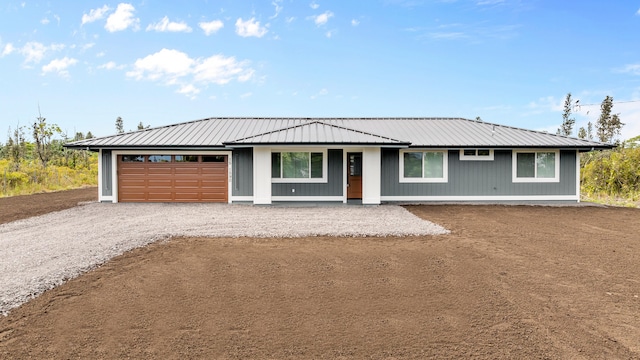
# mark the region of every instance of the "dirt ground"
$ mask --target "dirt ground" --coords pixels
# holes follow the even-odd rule
[[[87,188],[31,195],[0,198],[0,224],[61,210],[76,206],[80,202],[97,201],[98,195],[98,191],[96,187],[87,187]]]
[[[461,206],[435,205],[407,207],[413,213],[453,230],[451,235],[407,238],[197,239],[179,238],[134,250],[33,300],[0,319],[0,358],[204,358],[235,359],[239,358],[416,359],[429,358],[640,359],[640,209],[581,207]]]

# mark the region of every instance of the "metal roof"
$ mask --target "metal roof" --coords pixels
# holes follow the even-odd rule
[[[312,121],[310,122],[251,136],[244,138],[226,142],[225,145],[243,144],[353,144],[402,145],[407,146],[411,144],[383,136],[369,133],[368,132],[355,130],[333,124],[329,124],[319,121]]]
[[[97,149],[103,148],[222,148],[235,145],[268,144],[364,144],[452,148],[475,147],[508,148],[573,148],[585,150],[612,148],[613,145],[599,142],[473,120],[458,118],[210,118],[103,137],[84,140],[67,144],[68,147]]]

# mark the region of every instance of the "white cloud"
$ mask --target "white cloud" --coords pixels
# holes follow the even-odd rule
[[[328,38],[332,38],[334,34],[336,34],[337,31],[335,30],[330,30],[325,33],[325,36]]]
[[[107,5],[104,5],[103,7],[95,9],[90,10],[88,14],[83,14],[81,24],[83,25],[87,23],[89,23],[102,19],[110,9]]]
[[[2,52],[0,56],[4,56],[8,55],[12,53],[16,50],[12,43],[7,43],[4,47]]]
[[[640,75],[640,64],[629,64],[624,67],[625,68],[618,69],[618,72],[625,73],[630,73],[634,75]]]
[[[245,99],[251,97],[253,95],[252,92],[248,92],[246,93],[245,93],[241,95],[240,96],[241,99]]]
[[[64,77],[68,76],[68,71],[67,69],[71,66],[75,65],[78,61],[72,58],[65,57],[61,59],[56,59],[52,60],[49,64],[42,66],[42,76],[50,72],[55,72],[59,75]]]
[[[322,88],[317,94],[310,96],[310,99],[315,99],[321,96],[325,96],[329,93],[327,89],[326,88]]]
[[[46,25],[50,23],[49,19],[46,17],[44,18],[40,21],[42,23],[40,24]]]
[[[255,20],[255,18],[252,18],[246,21],[243,21],[242,18],[238,18],[235,24],[236,28],[236,32],[239,36],[246,37],[250,37],[252,36],[260,38],[266,34],[268,30],[264,27],[260,27],[260,22]]]
[[[233,57],[225,57],[221,55],[215,55],[198,62],[194,69],[194,77],[197,81],[207,83],[213,83],[221,85],[225,84],[234,79],[241,81],[246,81],[252,77],[254,70],[243,68],[248,62],[239,62]]]
[[[325,13],[315,16],[311,16],[317,26],[320,26],[326,24],[330,18],[334,16],[334,14],[330,11],[326,11]]]
[[[288,23],[293,23],[291,22],[295,21],[296,17],[287,17],[285,21]]]
[[[169,50],[165,48],[156,53],[137,60],[134,65],[135,70],[128,72],[127,76],[136,78],[138,80],[144,79],[149,80],[156,80],[163,79],[174,84],[178,78],[185,76],[189,74],[195,61],[186,54],[177,50]]]
[[[640,8],[636,13],[636,15],[640,15]]]
[[[314,10],[319,8],[321,6],[318,4],[314,1],[315,2],[311,2],[309,6],[313,9],[314,9]]]
[[[533,101],[528,104],[529,109],[533,110],[533,113],[537,113],[545,111],[563,111],[563,103],[564,99],[557,99],[553,96],[548,96],[546,97],[540,98],[536,101]]]
[[[245,70],[244,73],[238,76],[238,81],[241,82],[245,82],[253,78],[253,76],[255,72],[253,69],[247,69],[249,70]]]
[[[360,23],[361,22],[355,19],[352,19],[351,21],[351,25],[355,27],[359,25]]]
[[[87,50],[95,46],[95,43],[88,43],[81,46],[82,50]]]
[[[140,19],[134,17],[135,8],[131,4],[125,3],[120,3],[117,7],[115,12],[108,17],[105,25],[105,29],[110,32],[122,31],[127,29],[127,28],[131,27],[135,30],[139,30],[139,25]]]
[[[176,92],[180,94],[183,94],[193,99],[201,92],[201,90],[197,88],[192,84],[188,84],[183,86],[179,89]]]
[[[97,68],[100,69],[109,70],[113,70],[115,69],[120,70],[124,68],[126,66],[122,65],[117,65],[114,61],[110,61],[106,63],[98,66]]]
[[[35,42],[27,42],[22,48],[18,50],[25,58],[25,63],[39,63],[44,57],[47,52],[54,51],[58,51],[64,49],[65,45],[61,44],[53,44],[46,46],[41,43]],[[11,52],[15,50],[11,44]],[[8,51],[6,46],[3,52]]]
[[[151,31],[153,30],[157,32],[191,32],[192,28],[183,22],[171,22],[167,16],[165,17],[155,24],[149,24],[145,31]]]
[[[200,92],[199,86],[206,86],[210,84],[224,85],[234,80],[239,81],[247,81],[253,77],[254,71],[249,65],[249,61],[238,61],[233,57],[226,57],[222,55],[216,55],[206,58],[191,58],[187,54],[177,50],[162,49],[158,52],[137,60],[134,65],[134,70],[127,72],[127,77],[141,80],[156,81],[166,85],[180,87],[176,92],[192,97]]]
[[[276,0],[272,1],[272,5],[275,7],[275,14],[269,18],[272,19],[277,18],[281,12],[283,8],[281,4],[282,2],[282,0]]]
[[[224,23],[222,21],[218,20],[212,20],[214,21],[206,22],[201,22],[198,24],[200,28],[204,31],[205,35],[209,36],[210,35],[217,32],[218,31],[224,27]]]
[[[97,57],[99,58],[104,56],[106,55],[105,52],[102,51],[98,53],[97,52],[96,57]]]
[[[447,40],[464,39],[469,37],[468,35],[463,32],[431,32],[433,33],[429,33],[429,37],[440,40]]]

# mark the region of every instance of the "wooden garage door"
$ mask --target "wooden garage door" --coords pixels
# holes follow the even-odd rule
[[[118,197],[120,202],[228,202],[228,197],[228,161],[227,156],[199,155],[119,155],[118,160]]]

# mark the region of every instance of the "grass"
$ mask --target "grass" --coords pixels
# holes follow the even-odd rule
[[[0,160],[0,197],[4,197],[20,195],[25,195],[44,192],[58,191],[97,185],[98,175],[97,156],[89,156],[85,164],[73,167],[58,165],[50,165],[45,168],[40,164],[33,160],[23,160],[18,167],[8,160],[4,159]]]
[[[583,191],[581,201],[591,202],[605,205],[614,206],[618,206],[636,208],[640,208],[640,194],[625,194],[627,195],[619,194],[595,193],[589,194]]]

